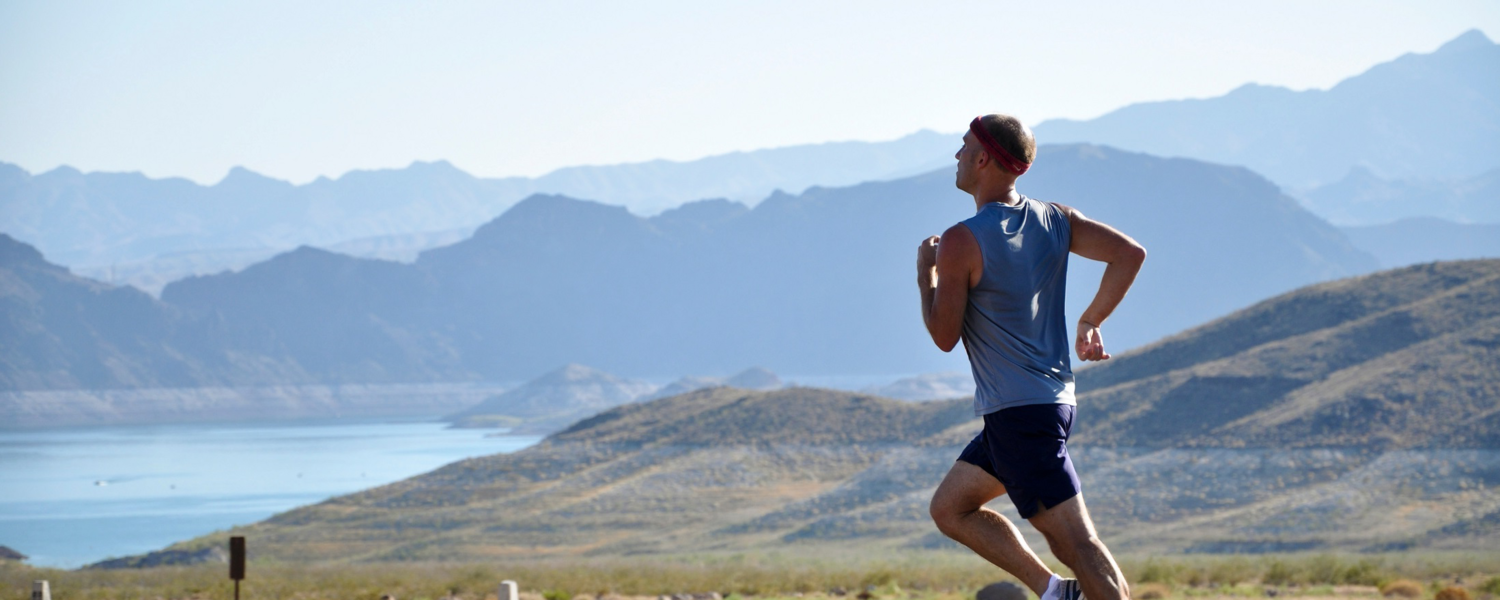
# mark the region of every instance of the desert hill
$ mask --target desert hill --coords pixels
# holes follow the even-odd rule
[[[1093,411],[1096,426],[1078,439],[1083,443],[1164,447],[1199,446],[1500,448],[1500,349],[1500,259],[1427,264],[1309,287],[1275,298],[1086,370],[1079,375],[1080,403]]]
[[[1500,483],[1500,357],[1496,353],[1500,260],[1418,266],[1301,289],[1078,374],[1082,392],[1074,451],[1090,507],[1112,547],[1149,552],[1248,552],[1414,548],[1496,550],[1500,500],[1491,490]],[[263,558],[301,561],[482,560],[487,557],[672,553],[854,545],[866,550],[953,547],[927,522],[926,501],[948,467],[979,427],[967,400],[910,403],[851,393],[796,387],[763,393],[721,387],[610,409],[522,451],[461,461],[415,478],[294,510],[236,531],[256,538]],[[1271,385],[1256,385],[1257,367],[1277,374]],[[1003,499],[993,506],[1015,516]]]

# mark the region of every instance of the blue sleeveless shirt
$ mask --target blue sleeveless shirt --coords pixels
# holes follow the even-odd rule
[[[1074,404],[1074,380],[1070,365],[1070,346],[1064,307],[1066,275],[1072,230],[1067,215],[1054,205],[1022,196],[1017,206],[994,203],[984,205],[975,216],[962,222],[977,240],[984,261],[980,282],[970,290],[961,334],[977,386],[974,407],[977,416],[1012,407],[1039,404]]]

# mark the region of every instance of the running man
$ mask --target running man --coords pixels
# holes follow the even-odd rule
[[[947,353],[962,339],[976,380],[975,412],[985,420],[983,430],[960,455],[932,498],[930,512],[939,530],[1027,584],[1042,600],[1125,600],[1130,588],[1090,520],[1066,445],[1075,415],[1074,384],[1068,353],[1064,300],[1068,253],[1108,263],[1097,294],[1077,324],[1074,348],[1081,361],[1108,360],[1099,329],[1129,290],[1147,252],[1130,237],[1067,206],[1038,201],[1017,193],[1016,182],[1035,159],[1036,143],[1029,129],[1014,117],[993,114],[974,118],[957,154],[957,187],[973,196],[978,214],[921,243],[918,252],[918,278],[924,322],[935,344]],[[984,504],[1004,494],[1047,541],[1052,553],[1072,570],[1078,580],[1060,578],[1038,559],[1010,520]]]

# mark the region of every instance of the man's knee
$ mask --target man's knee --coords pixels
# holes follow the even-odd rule
[[[945,534],[949,534],[960,526],[966,515],[973,513],[978,507],[966,507],[965,504],[949,496],[940,488],[934,495],[929,505],[929,514],[937,528]]]
[[[1033,517],[1030,521],[1037,530],[1041,532],[1059,559],[1068,562],[1068,557],[1075,556],[1086,548],[1103,546],[1082,503],[1081,497],[1075,496]]]

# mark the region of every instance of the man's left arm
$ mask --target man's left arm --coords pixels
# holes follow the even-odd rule
[[[918,283],[922,301],[921,309],[924,323],[935,344],[945,352],[951,351],[961,338],[963,320],[967,307],[967,293],[977,278],[979,251],[977,242],[967,227],[957,223],[941,236],[933,236],[923,241],[918,250]]]
[[[1108,360],[1111,356],[1104,349],[1100,327],[1124,298],[1134,281],[1146,257],[1146,250],[1132,238],[1102,222],[1091,220],[1075,209],[1058,203],[1053,203],[1069,217],[1071,235],[1070,251],[1083,257],[1107,263],[1099,288],[1093,300],[1081,316],[1077,328],[1075,350],[1082,361]]]

